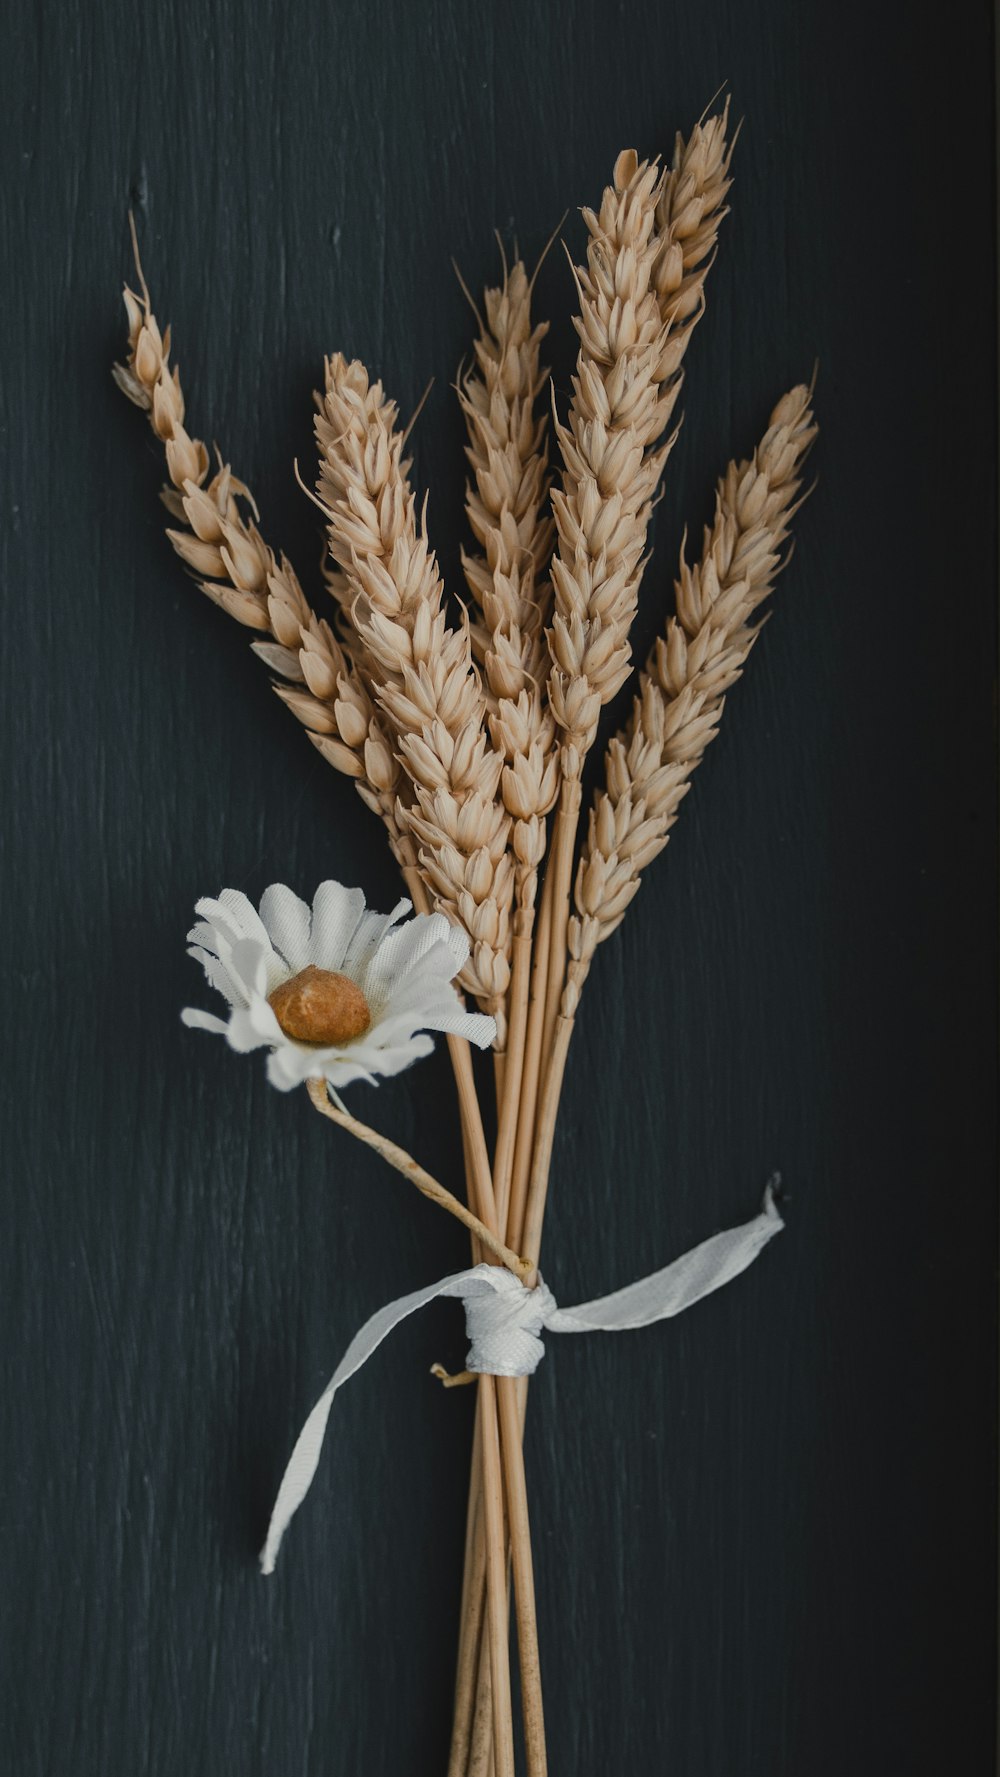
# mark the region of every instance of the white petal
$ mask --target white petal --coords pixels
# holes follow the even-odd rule
[[[190,1028],[206,1030],[215,1034],[227,1035],[228,1029],[226,1022],[214,1015],[196,1008],[184,1008],[181,1013],[182,1022]]]
[[[242,939],[232,947],[231,957],[226,959],[231,974],[236,981],[245,985],[247,1001],[252,1000],[255,994],[265,998],[279,983],[288,978],[289,971],[286,965],[273,949],[265,932],[263,945],[252,939]]]
[[[206,915],[205,919],[195,925],[187,934],[189,941],[217,951],[222,942],[231,947],[244,934],[215,902],[203,898],[196,903],[195,911]]]
[[[416,995],[407,991],[405,982],[390,999],[383,1013],[362,1040],[394,1041],[397,1032],[404,1027],[410,1031],[435,1028],[438,1017],[448,1017],[463,1009],[455,996],[424,992]]]
[[[187,934],[189,944],[196,945],[217,954],[219,935],[218,927],[214,924],[203,921],[195,924]],[[235,934],[228,941],[235,941]]]
[[[283,883],[271,884],[265,891],[260,904],[260,914],[273,946],[282,954],[293,974],[304,968],[310,958],[311,908]]]
[[[411,909],[411,902],[403,897],[388,916],[367,911],[362,914],[341,964],[341,969],[354,979],[358,979],[377,949],[382,939]]]
[[[382,1048],[362,1042],[352,1047],[351,1060],[367,1066],[373,1073],[390,1078],[416,1061],[431,1054],[434,1048],[433,1039],[425,1034],[414,1034],[404,1042]]]
[[[258,1048],[273,1045],[274,1038],[261,1033],[257,1028],[249,1012],[235,1008],[226,1028],[226,1033],[230,1046],[240,1053],[249,1053]]]
[[[208,951],[197,946],[191,946],[188,951],[189,955],[200,963],[209,982],[231,1004],[245,1004],[245,998],[239,985],[232,980],[228,970],[218,957]]]
[[[485,1049],[492,1044],[496,1036],[496,1020],[489,1015],[459,1011],[447,1021],[436,1022],[433,1028],[451,1034],[455,1034],[474,1044],[481,1049]]]
[[[206,898],[196,903],[196,911],[205,918],[232,932],[236,941],[241,937],[251,937],[263,944],[268,942],[266,930],[256,910],[245,894],[240,891],[224,888],[217,899]]]
[[[335,881],[327,881],[319,885],[313,901],[312,933],[309,951],[309,960],[318,966],[331,970],[339,970],[365,908],[364,894],[360,888],[348,889]]]
[[[272,1008],[267,1000],[256,994],[251,1000],[247,1012],[250,1026],[263,1040],[276,1045],[286,1045],[297,1046],[284,1033]]]
[[[453,957],[448,944],[439,941],[407,971],[399,974],[389,983],[387,992],[382,1002],[382,1014],[387,1016],[407,1006],[417,1007],[424,1005],[451,1008],[460,1001],[457,989],[452,985]]]
[[[406,1032],[431,1031],[458,1035],[482,1048],[486,1047],[494,1040],[496,1033],[495,1020],[489,1016],[465,1011],[457,997],[453,997],[450,1003],[416,1012],[407,1009],[388,1015],[370,1035],[391,1045],[398,1041]]]
[[[360,983],[370,1004],[382,1000],[395,982],[409,971],[436,946],[446,941],[449,925],[443,914],[419,915],[405,925],[394,929],[386,935],[365,971]]]
[[[336,1088],[343,1088],[357,1081],[362,1081],[371,1085],[378,1085],[378,1080],[376,1075],[351,1058],[344,1056],[335,1058],[324,1064],[322,1071],[325,1078]]]
[[[279,1090],[288,1092],[301,1084],[309,1075],[300,1068],[297,1056],[289,1045],[273,1051],[268,1057],[267,1066],[267,1075],[269,1082]]]

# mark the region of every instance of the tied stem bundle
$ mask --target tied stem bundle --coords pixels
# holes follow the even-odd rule
[[[596,744],[602,715],[632,674],[630,632],[649,561],[649,526],[677,429],[677,405],[728,198],[732,150],[727,103],[678,142],[668,165],[622,152],[598,208],[584,210],[586,257],[574,270],[578,348],[568,412],[561,418],[539,359],[548,324],[533,317],[534,280],[518,258],[476,306],[477,338],[456,388],[467,431],[466,512],[473,543],[462,554],[469,605],[450,605],[409,468],[397,407],[361,362],[328,356],[315,410],[316,499],[326,524],[325,616],[307,598],[289,561],[266,541],[250,490],[187,429],[182,385],[140,269],[140,294],[125,290],[129,346],[115,378],[147,418],[166,455],[168,538],[207,596],[247,629],[281,699],[326,761],[349,778],[382,823],[417,910],[441,914],[469,937],[460,986],[495,1023],[496,1142],[490,1153],[467,1040],[449,1036],[465,1154],[467,1205],[314,1082],[309,1090],[318,1111],[377,1151],[473,1234],[473,1258],[506,1264],[531,1285],[537,1278],[556,1118],[575,1018],[599,946],[616,930],[671,828],[760,632],[802,495],[802,466],[815,435],[811,388],[797,386],[779,400],[752,456],[725,469],[697,559],[682,555],[672,610],[642,672],[623,724],[607,743],[603,773],[578,847],[585,761]],[[508,1648],[511,1575],[520,1662],[528,1777],[544,1777],[547,1765],[523,1443],[527,1378],[479,1376],[449,1777],[513,1777],[515,1750]]]

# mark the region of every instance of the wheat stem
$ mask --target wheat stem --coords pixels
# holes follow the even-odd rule
[[[513,1729],[508,1645],[509,1631],[509,1609],[504,1529],[502,1458],[498,1424],[497,1379],[489,1374],[480,1377],[479,1390],[482,1403],[483,1511],[486,1547],[486,1631],[488,1635],[493,1709],[493,1745],[498,1777],[514,1777]]]
[[[538,1264],[556,1118],[569,1046],[573,1028],[573,1021],[560,1015],[557,1019],[538,1111],[535,1150],[526,1206],[523,1236],[525,1255],[536,1268]]]
[[[563,780],[548,872],[552,876],[551,921],[541,1064],[543,1070],[551,1048],[565,970],[575,841],[581,803],[582,790],[579,776]]]
[[[534,942],[528,1016],[511,1192],[508,1211],[507,1229],[516,1230],[522,1226],[534,1139],[536,1106],[539,1087],[548,973],[552,902],[552,867],[546,873]]]
[[[481,1662],[488,1668],[488,1655],[483,1646],[485,1599],[485,1543],[482,1521],[482,1461],[481,1438],[482,1397],[477,1387],[476,1406],[468,1505],[462,1599],[461,1603],[453,1720],[447,1777],[465,1777],[471,1753],[474,1715]]]
[[[531,962],[531,933],[519,932],[513,940],[511,984],[508,1017],[508,1041],[505,1059],[503,1089],[500,1099],[497,1138],[494,1161],[494,1182],[499,1228],[504,1231],[507,1225],[516,1142],[519,1106],[521,1101]]]
[[[519,1408],[519,1378],[497,1378],[497,1393],[503,1449],[514,1457],[507,1465],[508,1480],[507,1501],[521,1680],[525,1746],[528,1777],[546,1777],[547,1769],[541,1677],[528,1506],[523,1461],[522,1423]]]

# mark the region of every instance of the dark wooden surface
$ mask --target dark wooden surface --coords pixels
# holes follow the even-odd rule
[[[272,697],[244,636],[186,583],[164,540],[153,439],[112,387],[131,202],[160,318],[172,319],[193,422],[255,487],[268,534],[315,584],[319,537],[290,465],[310,462],[310,394],[325,349],[362,355],[408,407],[437,379],[415,435],[416,471],[453,587],[461,538],[461,428],[449,383],[471,337],[450,254],[474,287],[496,275],[495,226],[534,257],[568,205],[571,246],[623,143],[660,152],[727,79],[746,122],[708,315],[698,335],[639,625],[643,646],[659,625],[684,521],[699,527],[724,460],[751,448],[776,395],[820,361],[819,481],[770,625],[668,848],[589,985],[556,1149],[546,1273],[566,1301],[611,1289],[754,1208],[764,1177],[780,1165],[790,1193],[788,1231],[745,1280],[669,1327],[553,1348],[532,1391],[529,1454],[553,1776],[835,1777],[947,1771],[982,1777],[993,1767],[995,1367],[993,606],[996,552],[991,14],[962,0],[924,37],[902,4],[507,5],[52,4],[10,11],[3,60],[3,1253],[0,1329],[1,1767],[13,1777],[441,1774],[447,1742],[471,1401],[431,1384],[429,1362],[461,1360],[460,1315],[444,1305],[401,1332],[343,1397],[316,1485],[274,1580],[259,1579],[253,1556],[292,1436],[352,1331],[376,1305],[464,1260],[459,1232],[245,1060],[180,1027],[179,1007],[208,993],[182,944],[199,893],[341,876],[386,907],[397,891],[380,830]],[[445,1056],[355,1102],[451,1180],[460,1164]],[[539,280],[560,399],[571,365],[571,279],[557,250]]]

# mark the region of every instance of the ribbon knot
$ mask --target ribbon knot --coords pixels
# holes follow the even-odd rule
[[[475,1268],[462,1292],[469,1346],[466,1367],[471,1372],[509,1377],[533,1374],[544,1354],[544,1344],[540,1336],[556,1306],[552,1293],[539,1277],[536,1288],[528,1290],[508,1269],[484,1265]]]
[[[483,1264],[445,1278],[386,1305],[372,1316],[351,1342],[336,1371],[305,1422],[281,1482],[260,1560],[263,1573],[272,1573],[284,1531],[309,1488],[317,1467],[334,1395],[400,1322],[438,1297],[462,1299],[470,1345],[467,1366],[470,1371],[508,1377],[533,1374],[543,1354],[542,1330],[561,1333],[616,1332],[648,1326],[680,1313],[743,1272],[783,1225],[774,1197],[777,1174],[766,1189],[761,1211],[750,1223],[718,1233],[662,1269],[605,1297],[562,1310],[542,1280],[530,1291],[507,1269]]]

